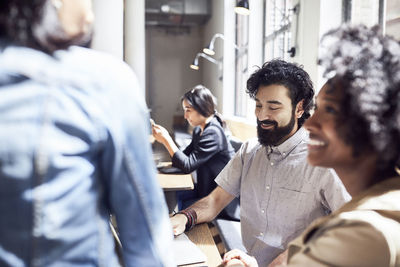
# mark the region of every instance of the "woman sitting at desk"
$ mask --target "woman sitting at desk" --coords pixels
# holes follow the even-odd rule
[[[344,26],[329,33],[322,42],[325,53],[320,61],[330,79],[323,87],[317,98],[315,113],[303,125],[310,133],[308,162],[313,165],[334,168],[348,191],[354,197],[351,201],[335,212],[314,222],[307,230],[289,245],[288,266],[400,266],[400,180],[398,167],[400,162],[400,44],[392,38],[383,36],[374,28]],[[252,267],[257,266],[255,259],[236,249],[224,255],[228,266],[241,266]]]
[[[209,194],[216,186],[214,180],[219,173],[234,155],[234,150],[227,138],[224,131],[222,119],[215,109],[216,101],[210,90],[201,85],[198,85],[183,95],[181,99],[184,112],[184,117],[194,129],[191,143],[182,151],[180,151],[165,128],[157,124],[153,124],[153,135],[156,140],[164,145],[172,158],[172,165],[187,173],[197,170],[197,183],[194,192],[180,192],[178,199],[180,205],[179,209],[185,208],[197,200]],[[228,207],[230,215],[225,214],[222,211],[221,216],[226,217],[233,216],[232,211],[237,207],[232,207],[233,203],[237,206],[236,199]]]

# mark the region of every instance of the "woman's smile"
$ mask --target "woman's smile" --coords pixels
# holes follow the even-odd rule
[[[308,142],[308,149],[311,153],[312,152],[316,150],[318,150],[317,151],[322,149],[326,147],[327,145],[327,143],[326,142],[314,137],[310,137],[310,140]]]

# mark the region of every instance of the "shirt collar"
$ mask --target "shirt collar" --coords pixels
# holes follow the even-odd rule
[[[307,139],[308,135],[307,131],[302,127],[295,132],[297,133],[295,133],[281,144],[277,146],[270,147],[266,147],[267,154],[270,154],[279,155],[283,157],[286,157],[298,144]]]

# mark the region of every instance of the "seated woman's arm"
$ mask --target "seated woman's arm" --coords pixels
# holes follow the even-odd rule
[[[152,132],[155,139],[159,142],[164,145],[171,157],[175,154],[176,151],[179,151],[179,148],[178,148],[166,129],[160,125],[156,124],[153,124],[152,127]]]
[[[222,147],[223,138],[225,138],[224,133],[215,128],[211,126],[204,131],[195,145],[190,145],[192,149],[183,151],[177,150],[173,156],[172,159],[173,166],[177,167],[187,173],[189,173],[195,170],[206,162],[217,153],[221,151]]]

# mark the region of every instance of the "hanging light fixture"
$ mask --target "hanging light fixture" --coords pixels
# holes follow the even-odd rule
[[[212,56],[215,55],[214,46],[214,44],[217,38],[221,38],[222,40],[226,41],[224,35],[220,33],[216,33],[212,38],[208,46],[203,49],[203,51],[204,53]],[[232,42],[230,42],[234,48],[238,50],[240,49],[237,45]]]
[[[215,59],[203,53],[198,53],[195,58],[193,62],[190,66],[191,69],[195,70],[199,70],[199,63],[198,61],[199,57],[202,57],[215,64],[220,68],[222,67],[221,65],[221,61]]]
[[[240,0],[237,4],[234,10],[237,14],[244,15],[249,15],[250,13],[249,5],[249,1],[247,0]]]

